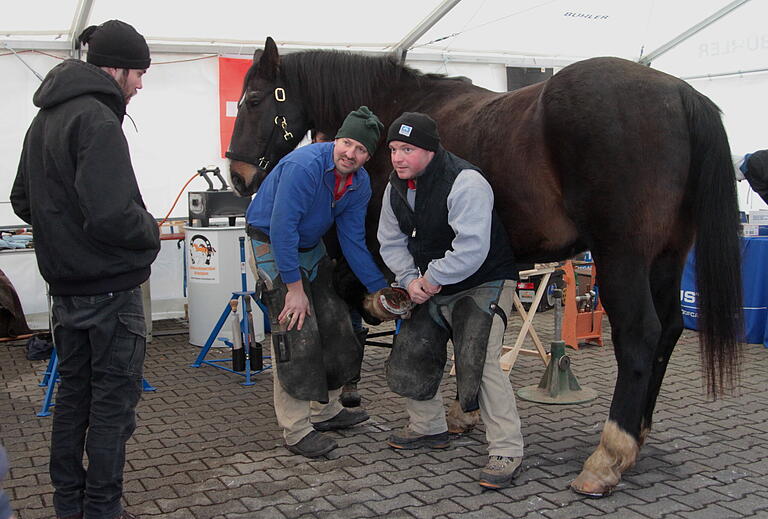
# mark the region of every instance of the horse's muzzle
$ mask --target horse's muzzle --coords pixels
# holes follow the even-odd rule
[[[266,171],[252,164],[240,161],[232,160],[230,163],[230,180],[236,194],[240,196],[251,196],[256,192],[267,175]]]

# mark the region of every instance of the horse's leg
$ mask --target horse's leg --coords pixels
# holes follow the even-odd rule
[[[669,360],[683,329],[683,322],[680,304],[680,285],[685,255],[679,251],[665,253],[655,260],[651,270],[651,289],[654,303],[662,328],[661,336],[654,355],[651,377],[647,393],[645,410],[641,424],[640,441],[641,447],[651,430],[652,418],[656,402]]]
[[[608,419],[603,430],[598,447],[586,461],[582,471],[571,485],[573,491],[593,497],[602,497],[610,494],[620,480],[622,473],[634,465],[639,451],[641,425],[651,381],[654,357],[661,335],[661,325],[655,309],[651,290],[647,263],[639,253],[616,255],[612,254],[600,255],[598,251],[593,251],[597,264],[601,294],[604,306],[610,318],[614,351],[618,366],[618,375]]]
[[[446,417],[449,434],[465,434],[471,432],[477,424],[481,422],[480,410],[465,412],[462,409],[457,395],[449,407]]]

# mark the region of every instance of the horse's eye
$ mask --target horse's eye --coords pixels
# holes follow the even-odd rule
[[[259,92],[249,92],[246,96],[245,100],[248,106],[252,107],[256,107],[263,99],[263,95]]]

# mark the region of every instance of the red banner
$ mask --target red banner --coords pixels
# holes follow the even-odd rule
[[[229,146],[234,127],[237,111],[237,105],[242,94],[243,81],[248,69],[252,63],[252,59],[229,58],[219,57],[219,89],[221,158],[223,158]]]

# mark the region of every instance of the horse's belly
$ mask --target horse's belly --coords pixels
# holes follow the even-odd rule
[[[569,258],[580,251],[585,250],[586,246],[579,238],[579,234],[575,225],[565,214],[551,211],[542,211],[536,215],[531,215],[527,218],[523,218],[519,215],[505,219],[502,215],[502,221],[506,228],[512,244],[517,262],[529,263],[557,261]]]

